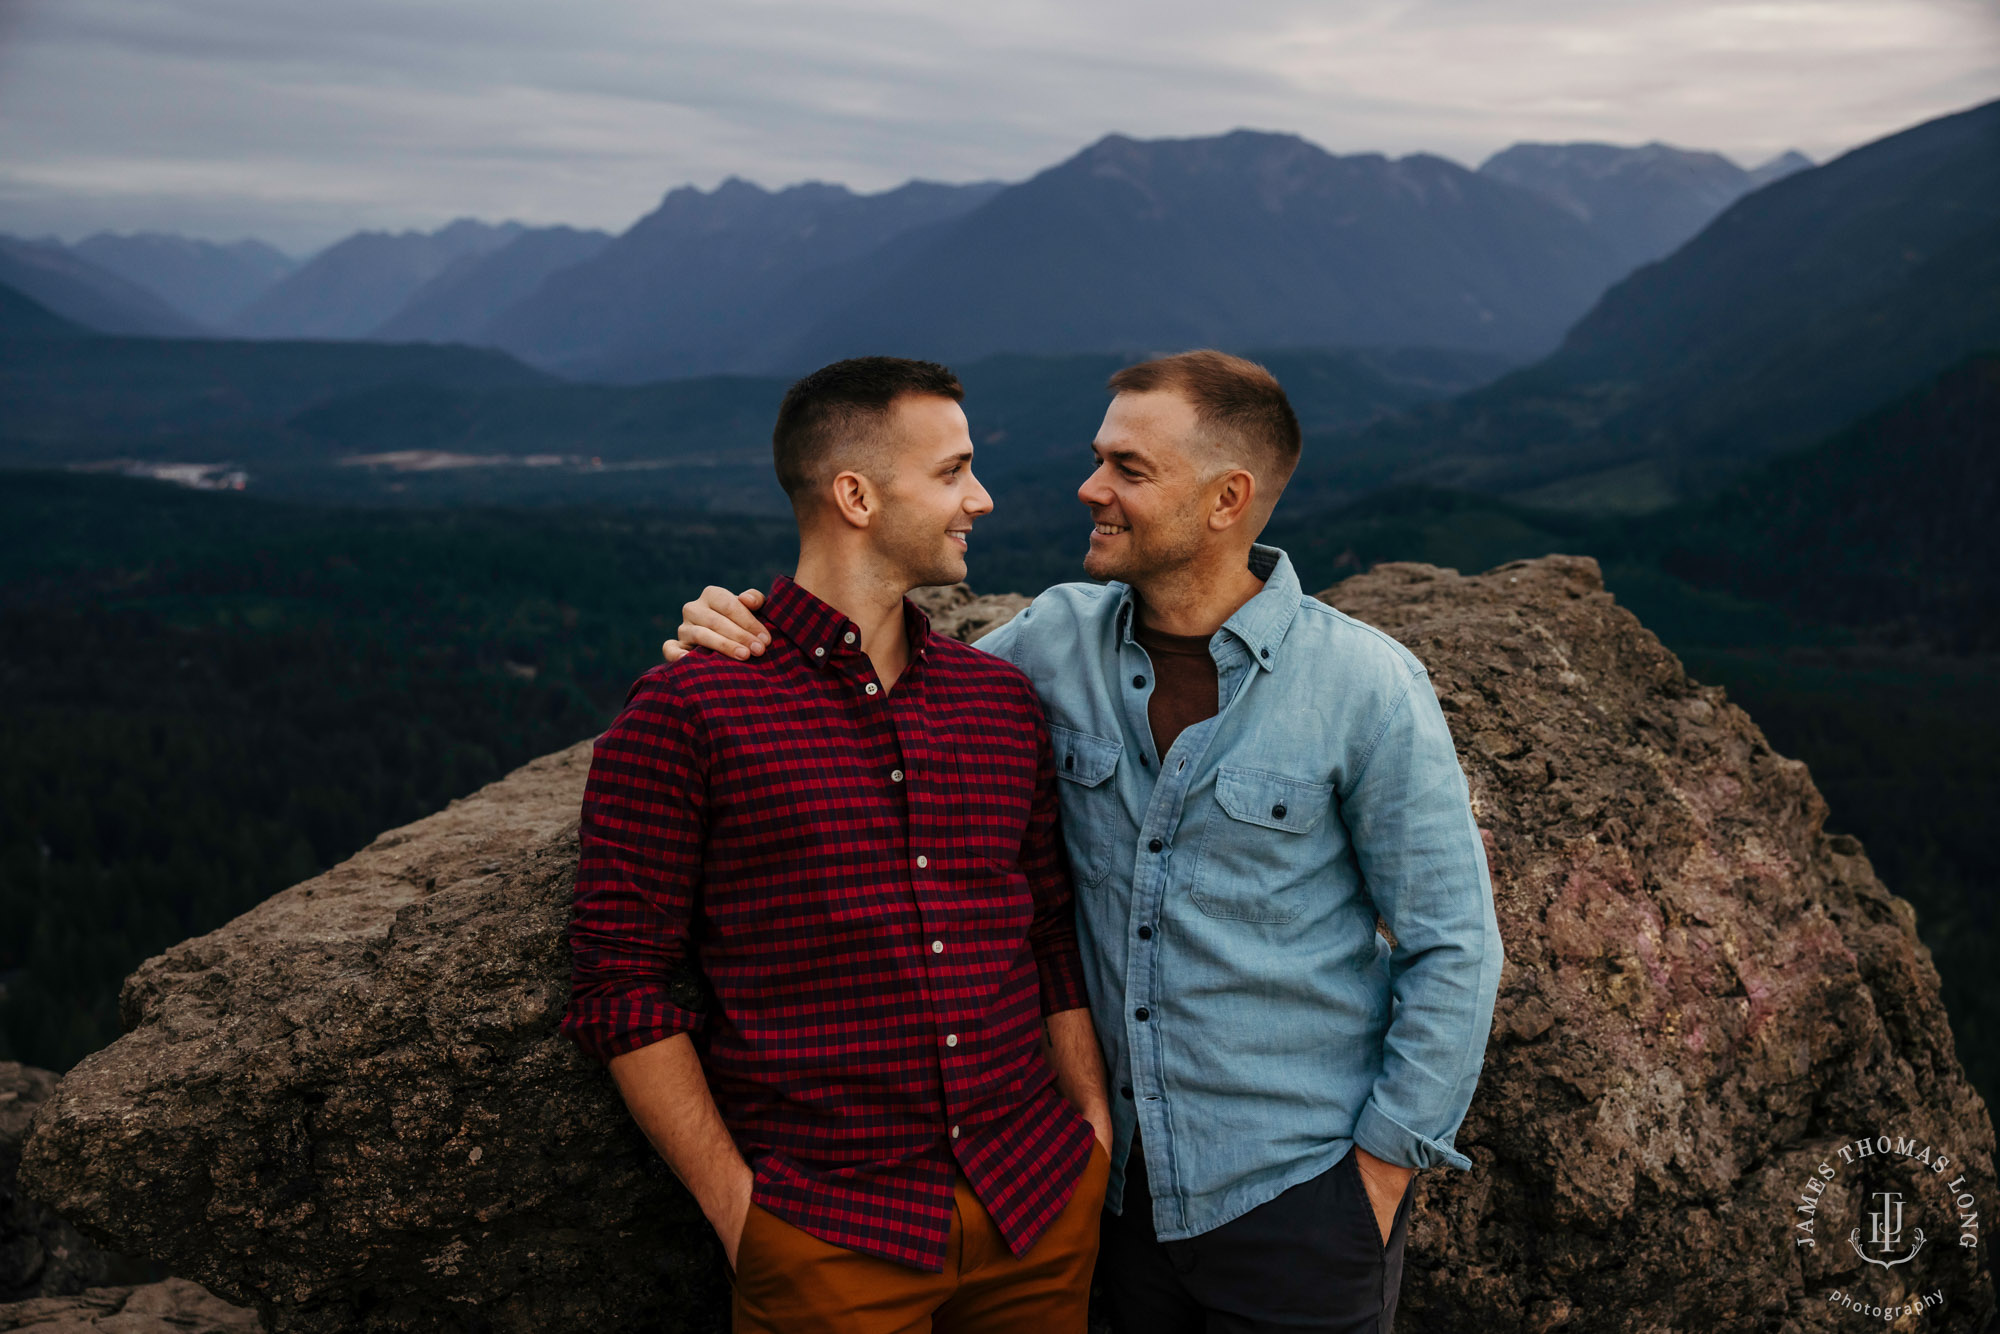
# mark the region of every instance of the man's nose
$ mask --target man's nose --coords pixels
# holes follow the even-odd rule
[[[1081,502],[1094,508],[1109,505],[1114,497],[1111,490],[1104,480],[1104,468],[1101,464],[1085,480],[1078,488],[1077,495]]]
[[[971,484],[970,490],[964,505],[965,512],[974,516],[990,513],[994,507],[990,494],[977,479],[968,472],[968,478]]]

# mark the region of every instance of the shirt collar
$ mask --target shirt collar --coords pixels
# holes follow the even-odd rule
[[[1254,543],[1249,558],[1249,568],[1264,581],[1264,588],[1243,605],[1220,628],[1233,636],[1248,650],[1251,660],[1266,670],[1274,669],[1277,656],[1300,607],[1301,586],[1287,554],[1277,547]],[[1121,642],[1132,642],[1136,612],[1135,596],[1129,585],[1115,584],[1121,595],[1116,617]]]
[[[858,627],[850,618],[801,587],[791,578],[780,574],[774,581],[759,615],[766,625],[793,642],[807,661],[823,667],[845,654],[861,654]],[[913,664],[926,656],[931,631],[928,616],[906,596],[901,606]]]

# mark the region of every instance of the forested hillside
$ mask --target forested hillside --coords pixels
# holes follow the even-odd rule
[[[422,816],[527,760],[600,729],[671,627],[662,614],[702,582],[763,583],[792,559],[791,526],[736,519],[724,528],[665,515],[358,512],[299,508],[120,479],[13,473],[0,478],[0,686],[10,701],[0,718],[0,1057],[62,1068],[117,1035],[117,984],[139,959],[215,925],[370,840],[378,830]]]

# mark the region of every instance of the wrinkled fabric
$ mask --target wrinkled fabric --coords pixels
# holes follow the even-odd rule
[[[1094,1132],[1058,1090],[1044,1051],[1043,1017],[1084,1005],[1049,743],[1034,694],[1016,670],[930,631],[921,611],[904,601],[912,661],[890,689],[883,688],[849,618],[781,576],[766,603],[775,638],[770,653],[747,663],[704,651],[646,673],[595,748],[583,804],[570,936],[573,984],[561,1031],[603,1060],[682,1032],[693,1033],[718,1110],[754,1172],[756,1204],[831,1244],[936,1273],[945,1266],[956,1175],[969,1180],[1010,1246],[1024,1252],[1065,1207],[1088,1162]]]
[[[1218,714],[1184,729],[1164,756],[1154,752],[1147,716],[1154,666],[1133,635],[1134,593],[1122,583],[1057,585],[977,644],[1020,667],[1037,688],[1050,721],[1090,1004],[1113,1084],[1116,1134],[1108,1207],[1120,1209],[1127,1147],[1140,1127],[1157,1237],[1169,1241],[1208,1232],[1327,1170],[1356,1143],[1381,1159],[1415,1168],[1471,1165],[1453,1145],[1480,1073],[1503,958],[1484,851],[1450,734],[1422,663],[1388,636],[1303,594],[1287,555],[1260,544],[1251,565],[1266,585],[1209,640],[1219,678]]]

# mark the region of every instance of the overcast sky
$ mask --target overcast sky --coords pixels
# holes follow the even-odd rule
[[[1297,132],[1333,151],[1437,152],[1470,165],[1516,140],[1646,142],[1719,149],[1747,165],[1794,146],[1819,159],[1935,115],[2000,97],[2000,0],[1200,0],[986,0],[978,5],[885,0],[0,0],[0,231],[76,238],[93,230],[161,229],[226,239],[249,233],[302,252],[360,227],[432,227],[461,215],[623,229],[675,184],[711,186],[732,173],[772,187],[812,178],[878,190],[908,179],[1020,179],[1113,130],[1143,137],[1208,135],[1243,126]]]

